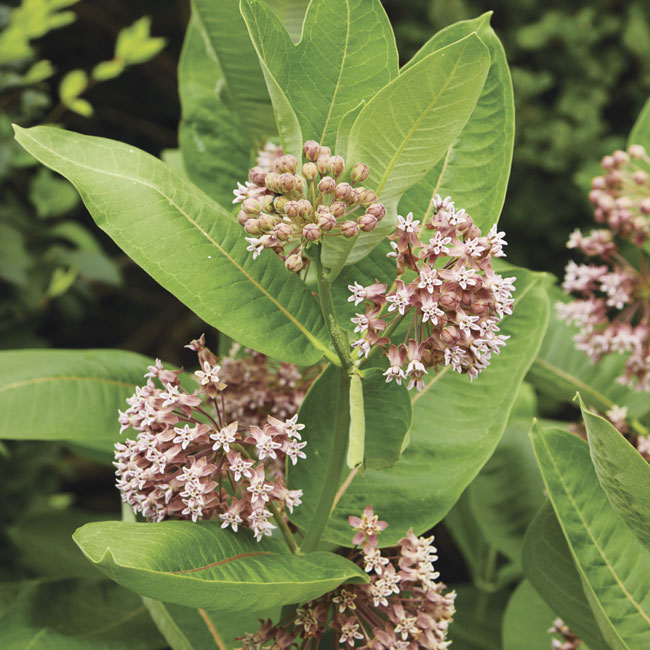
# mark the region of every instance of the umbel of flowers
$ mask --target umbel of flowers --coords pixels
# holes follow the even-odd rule
[[[456,209],[449,196],[443,200],[437,195],[433,198],[431,219],[414,220],[411,212],[406,217],[398,216],[397,230],[391,237],[392,252],[388,255],[395,258],[399,277],[391,289],[379,282],[365,287],[356,282],[348,287],[352,294],[348,299],[356,305],[364,304],[366,310],[352,319],[360,336],[352,345],[358,349],[359,356],[368,356],[375,345],[381,347],[388,357],[390,366],[385,373],[388,381],[409,379],[409,387],[423,388],[425,375],[429,368],[450,365],[458,373],[467,373],[473,380],[488,365],[492,354],[498,354],[508,337],[498,333],[501,319],[512,312],[514,283],[515,277],[504,278],[492,269],[492,257],[503,257],[504,235],[494,225],[485,237],[464,209]],[[403,322],[404,340],[398,345],[392,344],[389,337]],[[409,270],[412,278],[409,282],[400,276]]]
[[[181,387],[180,371],[165,370],[159,360],[148,368],[146,385],[136,388],[135,394],[126,401],[130,407],[119,415],[122,433],[130,428],[138,432],[137,437],[116,444],[115,461],[117,484],[123,499],[135,513],[142,513],[148,520],[161,521],[166,518],[197,519],[217,518],[237,532],[239,525],[251,528],[258,541],[275,527],[269,519],[281,520],[284,507],[291,511],[301,503],[302,490],[287,490],[284,478],[286,459],[295,464],[301,458],[306,458],[300,432],[305,427],[298,423],[295,412],[307,385],[295,368],[283,363],[274,374],[264,368],[261,354],[244,360],[226,359],[220,366],[202,337],[186,346],[198,353],[201,369],[195,373],[200,386],[191,393]],[[243,392],[241,385],[249,378],[255,379],[268,381],[264,390]],[[230,392],[228,379],[234,383]]]
[[[290,271],[299,272],[309,264],[305,252],[310,244],[322,242],[325,237],[342,236],[350,239],[362,231],[372,231],[386,213],[375,192],[360,185],[369,177],[369,166],[359,161],[346,171],[346,164],[343,158],[332,154],[330,149],[313,141],[306,141],[303,148],[301,162],[291,155],[283,155],[280,147],[269,145],[260,153],[257,166],[250,169],[248,181],[234,190],[234,203],[242,203],[237,219],[250,236],[246,238],[255,258],[266,248],[273,249],[283,260]]]
[[[604,226],[584,236],[578,229],[571,234],[567,247],[579,249],[594,262],[579,265],[572,261],[567,264],[563,287],[566,292],[578,296],[573,302],[556,304],[558,315],[569,323],[580,327],[575,339],[576,346],[596,362],[608,353],[629,353],[624,372],[618,382],[640,390],[650,390],[650,261],[645,250],[650,232],[650,161],[643,147],[633,144],[627,152],[619,151],[602,159],[605,174],[593,179],[590,198],[595,207],[594,218]]]
[[[451,644],[447,639],[448,627],[455,612],[455,592],[444,593],[446,586],[437,580],[440,574],[434,570],[433,562],[438,559],[432,537],[416,537],[411,529],[394,549],[379,550],[377,535],[388,526],[379,520],[369,505],[360,517],[350,517],[349,522],[356,532],[352,542],[356,545],[349,557],[370,575],[370,583],[362,585],[346,585],[296,609],[296,613],[274,625],[270,620],[263,623],[259,630],[240,639],[246,650],[265,648],[284,650],[294,646],[305,650],[318,647],[321,637],[329,627],[334,632],[338,647],[363,648],[374,650],[414,650],[421,648],[432,650],[443,650]]]

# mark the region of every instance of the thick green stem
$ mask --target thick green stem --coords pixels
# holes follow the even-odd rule
[[[332,449],[317,506],[301,547],[302,552],[310,552],[315,550],[328,521],[339,486],[341,475],[347,452],[347,442],[349,425],[348,404],[350,385],[350,377],[345,371],[341,369],[339,393],[337,407],[335,432],[332,441]]]

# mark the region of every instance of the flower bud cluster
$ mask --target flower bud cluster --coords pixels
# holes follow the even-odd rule
[[[566,268],[563,288],[567,294],[577,295],[577,300],[556,304],[557,316],[580,329],[574,339],[577,347],[595,361],[610,353],[629,353],[624,373],[617,381],[641,391],[650,389],[650,261],[644,249],[650,227],[650,186],[647,173],[639,167],[644,163],[650,171],[650,162],[643,148],[633,144],[628,153],[618,151],[602,160],[608,174],[595,178],[590,196],[596,207],[594,213],[596,221],[607,224],[607,228],[595,230],[585,236],[578,229],[571,234],[566,247],[579,249],[588,257],[597,259],[598,263],[580,264],[570,261]],[[629,248],[631,244],[637,248],[636,260],[633,264],[622,256],[621,251]]]
[[[127,401],[129,408],[118,415],[122,433],[130,428],[138,432],[136,438],[116,444],[115,461],[117,484],[123,499],[134,511],[153,521],[171,518],[192,520],[216,518],[222,520],[222,528],[230,527],[236,532],[241,525],[250,528],[258,541],[275,527],[269,519],[282,515],[281,508],[290,511],[301,502],[302,490],[287,490],[282,469],[288,460],[294,464],[305,456],[300,431],[305,427],[297,422],[297,414],[281,420],[268,413],[262,420],[259,407],[268,402],[275,404],[272,395],[249,396],[248,401],[240,398],[229,406],[227,378],[250,365],[238,366],[237,360],[230,359],[224,372],[202,337],[186,346],[198,353],[201,370],[195,372],[199,387],[190,393],[181,384],[179,371],[166,370],[158,359],[146,374],[147,381]],[[296,383],[296,377],[286,369],[276,380]],[[280,410],[294,409],[294,402],[280,402]],[[233,417],[233,411],[242,415],[242,423]]]
[[[350,239],[361,231],[370,232],[385,215],[385,208],[378,200],[375,192],[360,185],[369,177],[369,167],[360,161],[347,170],[344,158],[332,154],[330,149],[312,140],[304,143],[301,161],[290,155],[283,155],[281,149],[267,146],[266,155],[258,157],[258,165],[249,171],[249,181],[244,185],[238,184],[233,203],[242,202],[237,218],[248,234],[249,249],[255,258],[266,248],[272,249],[283,259],[288,270],[298,272],[307,267],[308,259],[304,252],[310,245],[322,242],[323,238],[340,235]]]
[[[581,644],[581,640],[572,633],[569,627],[565,624],[561,618],[556,618],[548,632],[551,634],[561,635],[562,640],[557,639],[553,639],[551,645],[552,650],[577,650]]]
[[[370,583],[362,585],[346,585],[298,608],[292,618],[275,625],[268,619],[257,632],[241,638],[245,650],[268,648],[284,650],[294,646],[305,650],[318,647],[323,634],[328,627],[335,632],[338,647],[365,648],[374,650],[415,649],[445,650],[452,643],[447,640],[448,629],[455,611],[455,592],[444,593],[446,586],[438,581],[439,573],[434,570],[432,563],[438,559],[432,537],[416,537],[411,529],[395,548],[382,551],[378,548],[377,534],[387,527],[386,522],[380,522],[369,505],[360,517],[349,517],[350,522],[356,533],[357,545],[349,557],[370,575]]]
[[[373,346],[382,346],[391,366],[385,373],[388,382],[409,379],[408,388],[422,389],[429,368],[448,364],[458,373],[467,373],[473,380],[488,365],[492,354],[498,354],[509,337],[497,333],[500,320],[512,311],[515,278],[504,278],[492,269],[492,257],[503,257],[504,233],[498,232],[494,225],[485,237],[464,209],[456,210],[449,197],[442,199],[437,194],[433,201],[433,218],[424,226],[409,213],[406,218],[399,216],[396,233],[390,237],[393,250],[389,255],[395,257],[399,276],[408,268],[417,275],[409,282],[397,278],[393,289],[379,283],[364,287],[356,282],[348,287],[352,293],[349,302],[365,304],[365,312],[357,314],[352,320],[362,337],[352,344],[361,355],[368,356]],[[405,318],[411,319],[402,344],[392,345],[387,335]]]

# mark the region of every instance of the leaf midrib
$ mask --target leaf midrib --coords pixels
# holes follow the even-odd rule
[[[107,176],[135,182],[154,191],[164,198],[202,235],[264,296],[313,344],[318,349],[325,353],[329,352],[325,345],[320,341],[308,330],[238,263],[194,220],[169,196],[156,186],[151,184],[136,176],[127,176],[105,170],[94,168],[88,165],[83,165],[71,159],[48,147],[31,136],[26,130],[22,130],[21,134],[31,139],[36,145],[41,147],[54,156],[76,167]]]

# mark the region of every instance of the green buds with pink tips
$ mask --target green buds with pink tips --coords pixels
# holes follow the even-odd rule
[[[359,183],[363,182],[368,178],[369,174],[369,167],[364,163],[358,162],[353,166],[351,174],[351,178],[354,183]]]

